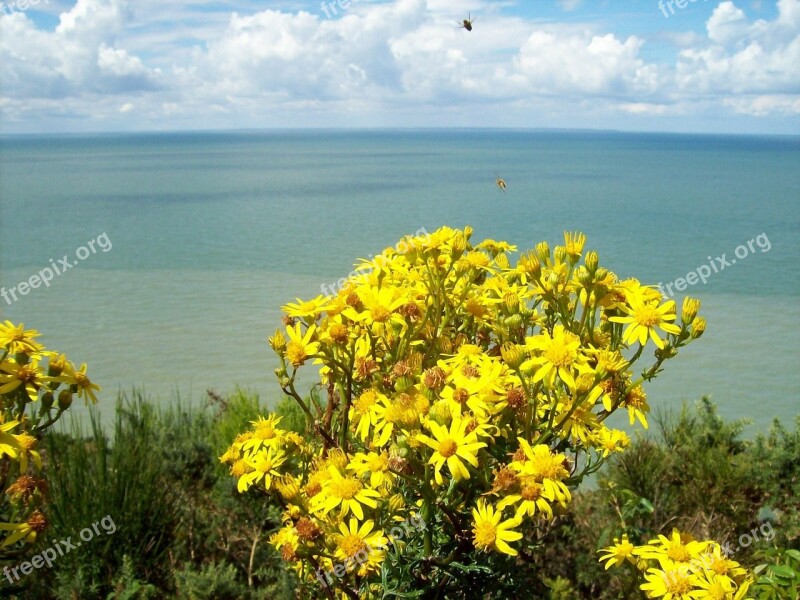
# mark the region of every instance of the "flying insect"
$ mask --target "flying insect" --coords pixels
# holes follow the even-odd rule
[[[471,32],[473,28],[473,19],[471,19],[471,13],[468,13],[468,17],[467,19],[463,19],[463,21],[459,22],[459,27]]]

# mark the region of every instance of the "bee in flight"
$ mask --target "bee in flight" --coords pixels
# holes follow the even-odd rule
[[[496,184],[499,189],[504,192],[506,191],[506,184],[505,180],[498,176],[496,178]]]
[[[471,13],[468,13],[468,17],[467,19],[463,19],[463,21],[459,22],[459,28],[462,28],[468,31],[472,31],[473,25],[473,21],[471,18]]]

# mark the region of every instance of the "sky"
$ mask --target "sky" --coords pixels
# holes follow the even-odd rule
[[[800,0],[316,0],[257,1],[253,0],[0,0],[0,134],[288,128],[554,128],[707,133],[800,134]],[[458,26],[465,18],[473,19],[471,32]]]

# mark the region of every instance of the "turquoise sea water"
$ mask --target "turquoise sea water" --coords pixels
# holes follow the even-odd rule
[[[347,275],[357,257],[373,255],[420,228],[473,225],[476,238],[505,239],[526,250],[542,239],[558,245],[565,229],[584,231],[603,262],[622,277],[635,276],[650,283],[669,283],[724,254],[730,265],[685,291],[701,299],[709,325],[705,336],[675,359],[649,390],[652,406],[676,406],[709,393],[727,417],[749,417],[762,429],[776,416],[787,421],[800,412],[800,264],[800,138],[705,136],[539,131],[448,131],[198,133],[0,138],[0,285],[10,288],[66,255],[78,265],[10,304],[0,296],[0,318],[23,322],[44,332],[44,342],[90,365],[89,374],[104,386],[103,403],[112,404],[116,390],[140,386],[167,402],[174,392],[200,400],[209,386],[226,393],[239,383],[269,398],[277,397],[273,357],[265,339],[279,324],[279,307],[290,299],[320,294],[320,287]],[[496,175],[508,181],[505,195],[494,186]]]

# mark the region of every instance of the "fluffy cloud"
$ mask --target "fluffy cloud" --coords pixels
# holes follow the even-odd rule
[[[200,116],[212,125],[246,126],[255,115],[273,115],[259,124],[280,126],[285,115],[328,111],[357,126],[366,115],[425,114],[436,124],[436,116],[469,112],[473,106],[500,120],[510,114],[522,120],[533,105],[543,115],[557,112],[599,116],[613,114],[644,119],[718,111],[754,117],[800,114],[800,0],[778,0],[778,16],[772,20],[751,20],[733,1],[720,2],[706,23],[706,31],[674,32],[665,38],[674,48],[674,60],[655,60],[647,50],[650,39],[645,33],[621,36],[596,23],[547,23],[503,14],[497,5],[479,0],[466,4],[459,0],[397,0],[381,3],[353,2],[333,20],[320,13],[261,10],[258,3],[238,2],[242,13],[209,10],[210,2],[178,2],[168,5],[152,0],[81,0],[61,14],[54,30],[44,30],[21,11],[0,19],[0,115],[4,120],[23,121],[45,113],[56,120],[68,114],[113,126],[128,118],[168,126],[180,117],[194,124]],[[481,12],[472,33],[458,28],[453,16],[466,11]],[[577,15],[581,2],[561,0],[561,7]]]

